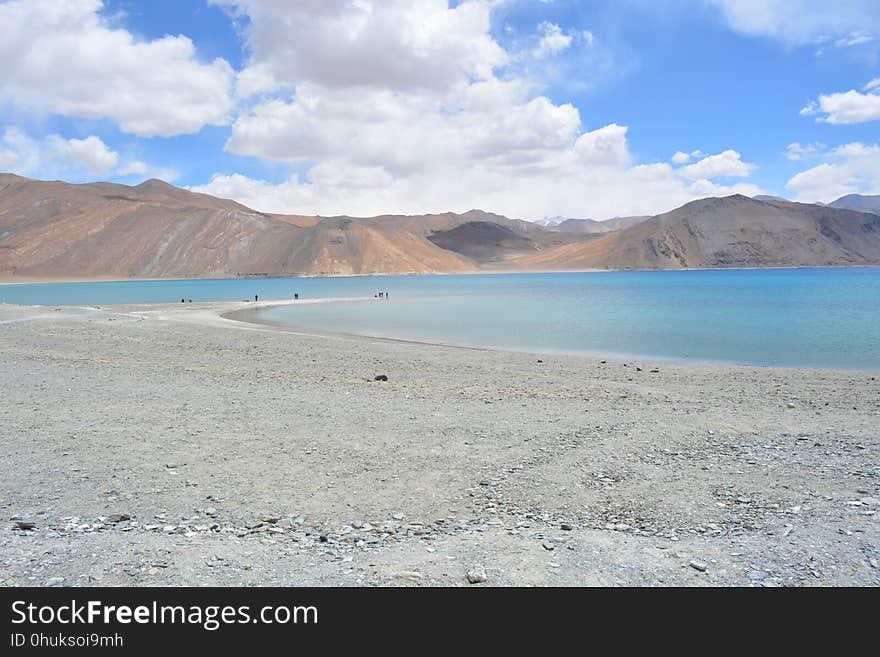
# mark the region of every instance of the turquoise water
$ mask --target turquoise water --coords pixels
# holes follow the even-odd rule
[[[259,294],[261,299],[284,299],[298,291],[303,298],[364,296],[363,302],[302,305],[268,310],[264,317],[297,327],[423,341],[550,353],[572,353],[682,360],[717,361],[769,365],[880,369],[880,268],[753,270],[368,277],[94,283],[0,286],[0,302],[48,305],[169,302],[184,298],[196,300],[239,300]],[[391,292],[391,301],[381,302],[371,298],[379,289]]]

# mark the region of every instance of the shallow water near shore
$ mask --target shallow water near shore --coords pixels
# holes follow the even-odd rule
[[[300,298],[363,297],[364,301],[277,307],[261,313],[264,320],[300,328],[449,344],[551,353],[565,353],[805,367],[880,369],[880,268],[801,269],[515,274],[107,282],[1,286],[0,302],[47,305],[94,305],[171,302],[183,298],[199,301],[237,301],[259,295],[261,300]],[[390,301],[375,300],[374,293],[388,290]]]

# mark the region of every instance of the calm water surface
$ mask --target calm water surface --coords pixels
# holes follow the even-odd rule
[[[297,292],[304,298],[329,297],[365,297],[363,302],[303,305],[268,310],[265,318],[299,327],[422,341],[527,351],[747,363],[769,365],[880,369],[880,268],[756,270],[360,277],[241,280],[144,281],[0,286],[0,302],[47,305],[89,305],[172,302],[182,297],[196,301],[245,299],[259,293],[261,299],[285,299]],[[381,290],[392,294],[388,302],[374,301],[371,296]]]

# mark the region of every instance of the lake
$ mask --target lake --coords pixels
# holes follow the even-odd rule
[[[241,300],[259,294],[261,300],[292,298],[295,292],[303,298],[334,297],[363,297],[365,301],[280,307],[265,311],[264,318],[311,330],[341,332],[410,340],[543,353],[565,353],[634,358],[730,362],[763,365],[880,369],[880,268],[797,269],[507,274],[108,282],[0,286],[1,302],[35,305],[96,305],[175,302],[182,298],[198,301]],[[373,300],[374,292],[390,291],[390,301]]]

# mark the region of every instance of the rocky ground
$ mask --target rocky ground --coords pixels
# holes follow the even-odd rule
[[[880,373],[636,362],[494,352],[345,337],[321,337],[217,319],[218,303],[178,307],[63,309],[0,306],[0,585],[708,585],[775,586],[880,584]]]

